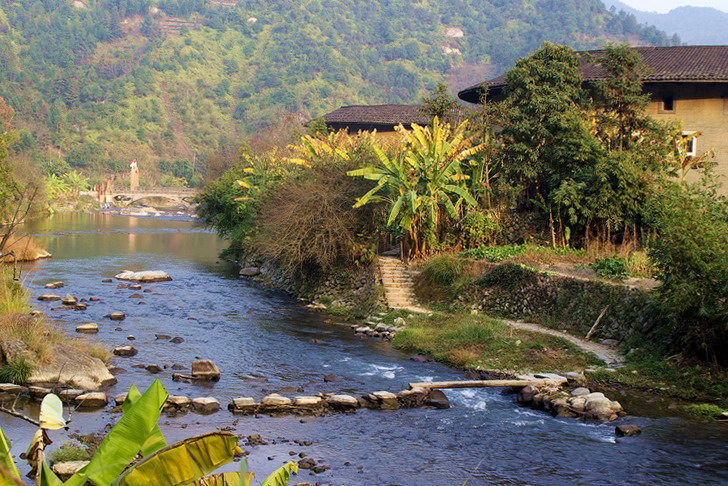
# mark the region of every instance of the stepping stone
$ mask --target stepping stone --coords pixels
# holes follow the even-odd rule
[[[88,323],[77,326],[74,330],[79,333],[90,334],[95,334],[99,332],[98,325],[95,323]]]
[[[200,397],[192,400],[192,408],[197,412],[203,414],[208,414],[216,412],[221,408],[219,402],[216,398],[210,397]]]
[[[118,347],[113,350],[113,354],[117,356],[130,357],[135,356],[138,352],[138,350],[131,346],[120,346],[122,347]]]

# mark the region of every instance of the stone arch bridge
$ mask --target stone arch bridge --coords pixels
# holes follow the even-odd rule
[[[195,188],[165,187],[140,187],[133,190],[119,188],[111,191],[110,197],[117,201],[122,201],[131,204],[145,199],[154,198],[163,198],[174,202],[180,204],[190,205],[194,203],[194,198],[201,193],[201,189]],[[85,193],[100,198],[102,195],[95,191]]]

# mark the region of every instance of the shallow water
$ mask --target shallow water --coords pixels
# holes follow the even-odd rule
[[[134,358],[114,358],[113,364],[126,370],[108,395],[123,394],[132,382],[143,390],[157,377],[171,394],[218,397],[224,410],[209,416],[190,414],[160,419],[168,442],[226,426],[241,436],[259,434],[270,444],[248,448],[250,468],[262,477],[291,458],[289,452],[304,453],[331,466],[330,470],[312,477],[306,470],[293,481],[340,485],[459,485],[469,478],[468,485],[563,485],[586,481],[598,485],[691,484],[728,484],[728,426],[661,416],[623,418],[619,422],[640,425],[644,434],[633,438],[615,439],[614,424],[589,424],[570,419],[559,419],[517,406],[513,397],[492,389],[446,391],[454,407],[448,410],[363,411],[317,418],[233,416],[224,408],[236,396],[261,397],[284,387],[304,388],[306,394],[337,391],[355,394],[383,390],[398,392],[411,381],[463,379],[463,374],[435,363],[415,363],[383,342],[358,340],[346,326],[332,325],[325,316],[308,311],[288,295],[236,277],[236,269],[216,258],[225,243],[185,220],[138,218],[98,214],[62,213],[30,226],[54,258],[24,267],[24,281],[35,297],[44,291],[45,282],[64,280],[66,287],[52,292],[100,299],[83,312],[49,310],[55,303],[35,303],[71,333],[77,324],[97,321],[101,331],[93,338],[109,346],[132,344],[140,351]],[[199,385],[172,382],[170,368],[155,376],[132,364],[182,365],[186,367],[196,358],[213,359],[223,373],[219,384]],[[166,270],[174,281],[144,285],[143,299],[128,298],[137,291],[116,288],[118,283],[100,283],[123,270]],[[70,432],[96,432],[119,417],[108,412],[74,412]],[[0,425],[13,441],[16,455],[26,447],[35,427],[0,413]],[[155,332],[185,338],[180,345],[154,339]],[[115,323],[102,317],[112,311],[125,311],[127,320]],[[54,447],[64,442],[67,432],[51,432]],[[338,383],[323,383],[323,375],[332,372],[343,379]],[[312,446],[297,446],[292,440],[311,440]],[[257,377],[267,378],[266,382],[250,381]],[[313,337],[324,344],[310,343]],[[131,333],[137,340],[126,341]]]

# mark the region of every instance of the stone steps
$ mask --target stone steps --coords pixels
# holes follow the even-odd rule
[[[397,258],[381,256],[378,261],[380,274],[384,288],[385,298],[389,307],[397,309],[416,307],[416,301],[413,282],[413,277],[415,273],[409,269]]]

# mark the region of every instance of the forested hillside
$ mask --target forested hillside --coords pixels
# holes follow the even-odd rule
[[[675,8],[666,13],[648,12],[635,9],[618,0],[604,0],[606,7],[613,7],[618,11],[623,10],[626,14],[634,16],[638,23],[653,25],[671,34],[674,33],[680,36],[684,43],[697,45],[728,45],[728,13],[709,7],[685,6]]]
[[[98,175],[123,170],[130,158],[139,159],[142,168],[166,171],[165,184],[193,184],[195,167],[221,147],[239,141],[243,134],[280,119],[282,113],[294,113],[299,120],[317,117],[344,104],[415,103],[439,81],[449,81],[453,91],[508,69],[518,57],[528,54],[545,40],[572,45],[578,49],[599,47],[610,41],[626,40],[635,44],[666,45],[677,41],[654,29],[640,26],[630,16],[610,14],[599,0],[455,0],[443,1],[267,0],[0,0],[0,95],[16,110],[15,125],[21,135],[13,148],[15,154],[38,163],[49,174],[75,169]]]

